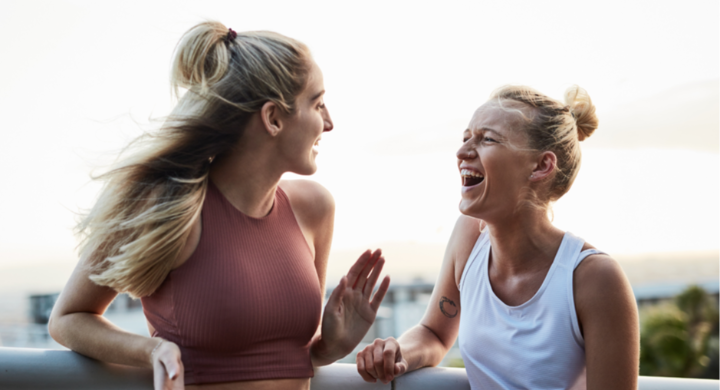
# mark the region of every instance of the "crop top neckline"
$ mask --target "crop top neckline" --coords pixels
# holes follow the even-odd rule
[[[222,203],[226,204],[230,209],[235,211],[239,215],[250,220],[256,221],[258,222],[262,221],[267,220],[276,214],[277,205],[278,199],[277,200],[278,195],[277,192],[280,191],[287,197],[284,191],[277,185],[276,190],[274,197],[273,204],[269,212],[265,216],[259,217],[254,217],[247,214],[233,205],[214,183],[208,178],[208,191],[215,191]]]

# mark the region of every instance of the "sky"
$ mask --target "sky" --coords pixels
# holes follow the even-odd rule
[[[445,244],[457,217],[460,186],[455,154],[470,117],[494,89],[505,84],[526,84],[560,100],[565,89],[575,83],[586,89],[596,105],[601,127],[583,146],[583,166],[572,190],[553,207],[555,223],[611,254],[624,255],[657,252],[718,251],[720,238],[720,181],[718,83],[720,63],[720,8],[718,1],[528,2],[475,1],[435,3],[402,2],[272,1],[130,1],[118,2],[0,1],[0,72],[5,76],[0,84],[0,163],[5,169],[0,195],[0,267],[76,261],[72,231],[77,211],[91,206],[99,188],[88,176],[107,167],[122,147],[170,110],[169,66],[173,49],[183,32],[202,20],[215,19],[236,30],[273,30],[305,42],[324,73],[327,104],[336,128],[321,139],[317,174],[312,177],[333,192],[337,207],[333,251],[345,251],[400,243]]]

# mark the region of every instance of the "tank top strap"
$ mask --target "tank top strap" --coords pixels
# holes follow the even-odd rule
[[[575,263],[573,269],[577,268],[582,261],[586,258],[591,255],[600,254],[606,254],[606,253],[597,249],[587,249],[589,250],[582,251],[577,258]]]
[[[555,258],[555,261],[565,268],[574,269],[575,262],[579,255],[585,242],[582,238],[576,236],[568,231],[564,236]]]
[[[488,256],[481,256],[482,249],[488,245],[486,245],[489,241],[489,234],[487,230],[486,230],[481,233],[476,242],[470,254],[462,272],[460,281],[458,286],[459,290],[462,290],[464,282],[467,278],[468,271],[476,261],[479,261],[479,267],[484,263],[484,259]],[[480,261],[476,259],[481,258]]]
[[[569,232],[566,232],[566,236],[571,239],[575,246],[574,253],[562,258],[566,263],[566,282],[567,298],[569,305],[569,311],[571,315],[571,325],[573,337],[578,344],[584,348],[585,344],[575,309],[574,290],[574,271],[581,262],[590,255],[605,253],[596,249],[581,250],[585,243],[583,239],[576,236]]]

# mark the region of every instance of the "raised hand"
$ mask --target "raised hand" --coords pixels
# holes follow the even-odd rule
[[[356,361],[358,373],[362,376],[365,381],[375,383],[378,379],[383,383],[387,383],[406,372],[408,367],[408,363],[403,357],[399,343],[392,336],[384,340],[377,339],[357,354]]]
[[[352,351],[365,335],[375,319],[377,311],[389,287],[390,278],[386,276],[372,299],[371,296],[385,261],[379,249],[374,252],[369,250],[362,254],[346,275],[341,280],[330,296],[326,305],[323,316],[320,339],[313,346],[313,352],[319,364],[327,364],[345,356]]]
[[[178,346],[170,341],[162,340],[157,346],[151,355],[152,359],[154,383],[154,390],[180,390],[184,389],[184,370],[181,358],[180,350]]]

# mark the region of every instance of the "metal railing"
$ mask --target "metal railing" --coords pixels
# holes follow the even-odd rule
[[[71,389],[75,390],[94,389],[120,390],[141,389],[152,390],[152,374],[151,370],[104,363],[82,356],[71,351],[57,350],[0,347],[0,389],[7,390],[36,389]],[[469,390],[470,386],[464,369],[454,368],[426,368],[401,376],[390,384],[378,383],[374,384],[363,381],[352,364],[336,364],[317,368],[311,383],[311,390],[375,390],[379,389],[396,390],[429,390],[434,389]],[[720,386],[720,382],[715,380],[649,377],[640,376],[638,390],[717,390]]]

